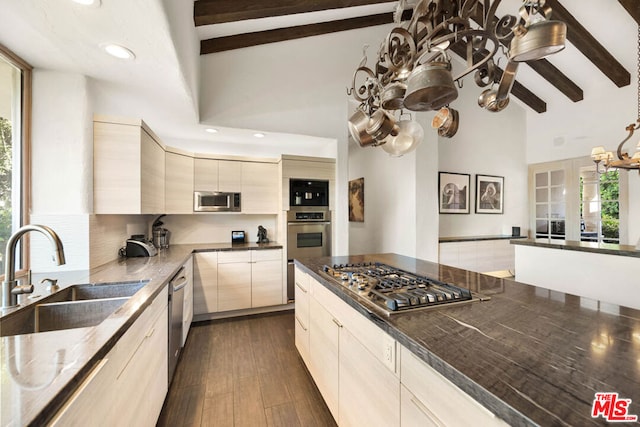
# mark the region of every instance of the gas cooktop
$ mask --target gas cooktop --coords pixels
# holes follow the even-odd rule
[[[470,290],[424,276],[419,275],[378,262],[369,263],[325,265],[321,271],[323,275],[338,283],[368,301],[388,314],[393,314],[415,309],[428,308],[450,304],[463,303],[490,299],[475,295]]]

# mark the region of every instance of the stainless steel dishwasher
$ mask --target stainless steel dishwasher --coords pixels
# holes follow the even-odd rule
[[[184,288],[187,284],[188,280],[185,273],[184,265],[173,277],[169,283],[169,310],[170,314],[169,319],[168,367],[169,383],[171,383],[176,367],[180,355],[182,340],[183,312]]]

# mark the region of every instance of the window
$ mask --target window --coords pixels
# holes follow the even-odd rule
[[[26,201],[29,200],[28,169],[30,111],[31,67],[18,58],[0,44],[0,274],[4,272],[5,252],[7,242],[12,233],[22,225],[28,222],[26,217],[27,207]],[[20,247],[20,251],[16,256],[17,265],[19,269],[24,269],[27,264],[24,247]]]
[[[612,243],[620,243],[620,171],[612,170],[600,175],[596,172],[595,167],[583,167],[580,171],[580,194],[581,240],[586,241]]]
[[[541,172],[535,173],[535,220],[536,238],[565,239],[566,205],[565,198],[565,170],[550,170]]]
[[[629,177],[638,178],[626,172],[613,169],[603,174],[598,174],[592,160],[588,156],[557,161],[529,165],[529,186],[530,214],[529,218],[530,230],[535,230],[534,237],[545,239],[622,244],[628,244],[629,236],[630,206],[628,199]]]

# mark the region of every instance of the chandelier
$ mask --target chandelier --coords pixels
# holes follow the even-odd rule
[[[640,173],[640,141],[636,147],[636,153],[631,157],[627,152],[623,151],[623,147],[628,140],[630,140],[636,130],[640,129],[640,25],[638,28],[638,82],[637,107],[637,118],[636,123],[631,123],[624,129],[629,132],[628,136],[619,144],[616,153],[617,159],[614,158],[614,154],[610,151],[606,151],[603,146],[594,147],[591,153],[591,157],[596,164],[596,170],[599,174],[606,173],[609,168],[632,170],[636,170]],[[602,161],[605,170],[599,169]]]
[[[394,14],[395,26],[381,43],[373,67],[367,67],[366,45],[363,57],[353,76],[352,85],[347,91],[360,104],[347,122],[351,136],[362,147],[379,146],[392,155],[398,156],[413,150],[423,138],[423,128],[412,119],[410,112],[437,111],[431,124],[440,136],[450,138],[456,134],[459,123],[459,113],[448,105],[456,100],[464,77],[474,72],[474,84],[484,89],[478,99],[479,106],[491,112],[498,112],[506,108],[519,63],[541,59],[565,48],[566,26],[563,22],[550,20],[551,8],[542,0],[524,0],[519,10],[519,17],[508,15],[498,18],[495,14],[501,0],[421,0],[413,7],[410,20],[402,22],[402,15],[406,6],[406,0],[400,0]],[[493,59],[502,45],[507,46],[506,54],[508,61],[502,74]],[[452,71],[451,55],[452,51],[466,60],[464,69],[454,75]]]

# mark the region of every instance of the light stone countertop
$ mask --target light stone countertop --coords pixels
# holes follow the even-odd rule
[[[30,299],[25,296],[19,299],[21,307],[35,302],[51,294],[46,289],[46,284],[39,284],[40,278],[49,277],[57,279],[61,289],[75,284],[129,281],[150,281],[115,312],[97,326],[14,336],[0,338],[0,426],[42,425],[55,414],[70,395],[154,299],[193,252],[239,250],[279,249],[283,247],[277,243],[261,244],[248,243],[239,245],[226,243],[191,245],[175,245],[160,251],[157,256],[145,258],[129,258],[116,260],[91,270],[38,274],[33,276],[34,294],[41,298]],[[18,309],[1,310],[2,318]]]

